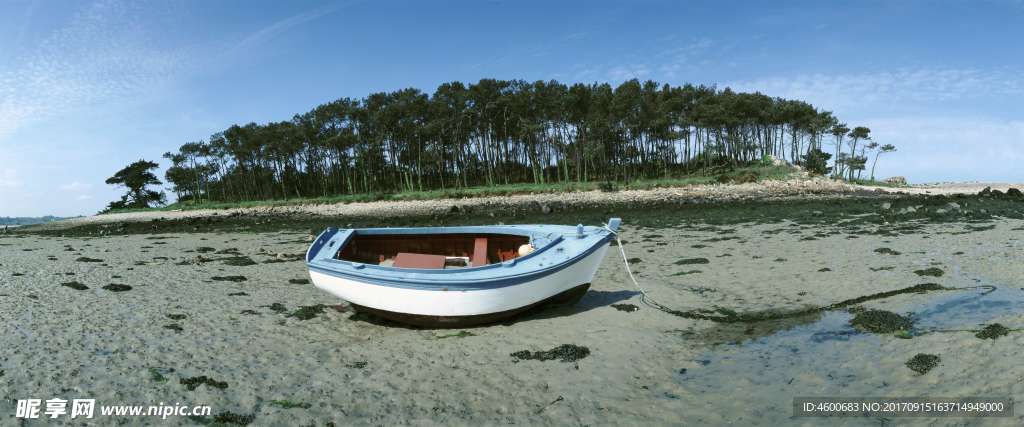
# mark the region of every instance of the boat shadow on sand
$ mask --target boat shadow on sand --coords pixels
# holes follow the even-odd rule
[[[454,326],[461,329],[485,328],[498,325],[509,326],[522,322],[572,316],[595,309],[610,306],[616,303],[630,299],[639,295],[637,291],[610,291],[588,290],[579,301],[572,304],[551,303],[531,308],[511,318],[491,323],[466,326]],[[434,327],[416,326],[404,324],[380,317],[371,313],[357,310],[349,317],[349,321],[363,322],[379,326],[417,330],[430,329],[448,329],[453,328],[442,326]]]

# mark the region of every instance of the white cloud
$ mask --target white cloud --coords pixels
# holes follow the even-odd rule
[[[24,184],[18,177],[17,171],[9,168],[0,169],[0,189],[10,189],[19,188]]]
[[[10,63],[21,65],[0,72],[0,139],[33,121],[47,119],[73,110],[101,102],[138,96],[160,86],[174,76],[186,57],[178,52],[155,49],[148,42],[144,29],[135,21],[131,4],[109,1],[99,1],[89,5],[75,15],[67,25],[54,31],[35,46],[25,50],[31,53]]]
[[[231,52],[244,52],[254,48],[266,42],[296,26],[306,23],[336,11],[340,8],[348,5],[350,3],[335,3],[297,14],[287,18],[279,20],[252,33],[247,36],[231,49]]]
[[[994,97],[1004,98],[1024,94],[1024,80],[1019,72],[1007,70],[953,69],[932,69],[922,68],[870,73],[838,74],[808,74],[780,77],[773,77],[727,83],[723,85],[739,91],[758,91],[768,95],[808,101],[822,109],[850,114],[915,106],[931,106],[937,103]]]
[[[92,196],[91,195],[83,194],[76,197],[76,200],[82,201],[87,200],[91,200],[92,198]]]
[[[60,186],[60,190],[71,192],[81,192],[90,190],[93,186],[92,184],[82,183],[78,181],[74,181],[74,182]]]

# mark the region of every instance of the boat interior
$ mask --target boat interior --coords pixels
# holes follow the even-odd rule
[[[526,236],[502,234],[356,234],[337,252],[336,259],[399,268],[442,269],[476,267],[506,261],[520,256],[522,246],[530,244],[530,238]]]

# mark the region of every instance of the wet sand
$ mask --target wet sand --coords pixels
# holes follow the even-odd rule
[[[415,424],[676,425],[681,424],[820,425],[830,420],[790,418],[793,396],[1009,396],[1024,399],[1018,351],[1024,341],[1024,283],[1024,220],[1000,218],[981,221],[971,218],[891,223],[893,217],[862,223],[863,213],[810,222],[788,220],[749,222],[624,220],[623,244],[641,283],[656,301],[685,313],[712,316],[719,321],[674,316],[645,306],[626,275],[616,247],[611,248],[589,292],[575,307],[546,309],[510,323],[460,330],[423,330],[398,327],[353,313],[348,305],[303,282],[308,276],[300,256],[308,246],[306,230],[135,234],[100,237],[66,237],[23,234],[0,236],[0,320],[7,327],[0,347],[0,413],[13,415],[16,398],[95,398],[100,404],[176,402],[211,405],[214,413],[250,414],[255,425]],[[913,328],[896,333],[870,333],[849,324],[858,309],[886,310],[913,319]],[[904,294],[795,317],[789,313],[924,283],[955,289],[989,284],[999,290],[967,289]],[[905,366],[918,353],[939,355],[939,364],[923,375]],[[976,332],[992,322],[1012,329],[997,339],[979,339]],[[900,424],[959,424],[972,419],[902,418]],[[1013,418],[981,420],[987,425],[1020,425],[1024,412]],[[852,425],[878,425],[880,419],[839,419]],[[557,349],[551,361],[522,358]],[[778,320],[725,322],[775,314]]]

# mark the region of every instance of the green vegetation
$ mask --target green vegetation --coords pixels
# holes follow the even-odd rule
[[[938,355],[919,353],[906,362],[906,366],[919,374],[925,374],[938,365],[941,359]]]
[[[527,183],[536,185],[602,182],[632,182],[645,179],[669,180],[698,172],[709,175],[758,162],[770,156],[799,164],[810,158],[819,172],[826,135],[836,137],[836,175],[853,177],[865,169],[870,129],[861,126],[850,130],[829,113],[802,101],[689,84],[679,87],[632,79],[614,87],[606,83],[566,85],[558,82],[484,79],[474,84],[442,83],[431,96],[413,88],[372,94],[360,99],[342,98],[276,123],[235,125],[204,140],[189,142],[163,156],[171,162],[165,176],[180,200],[210,203],[457,190]],[[844,137],[849,137],[849,153],[840,148]]]
[[[0,226],[9,225],[29,225],[40,224],[65,219],[67,218],[51,216],[44,216],[42,217],[0,217]]]
[[[199,201],[187,199],[154,209],[167,211],[175,210],[218,209],[326,204],[385,201],[433,200],[445,198],[457,199],[528,194],[560,193],[578,191],[645,190],[659,188],[668,188],[724,182],[737,182],[732,177],[740,176],[755,177],[754,181],[775,180],[785,180],[793,174],[794,169],[786,165],[771,165],[755,164],[723,172],[710,174],[696,173],[677,178],[645,179],[628,182],[559,182],[539,184],[527,183],[500,184],[492,186],[479,186],[444,190],[402,191],[391,193],[382,192],[359,194],[347,194],[316,197],[267,200],[221,201]],[[103,213],[119,213],[153,209],[132,209],[111,209]]]

